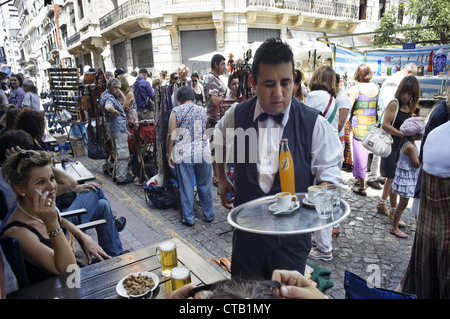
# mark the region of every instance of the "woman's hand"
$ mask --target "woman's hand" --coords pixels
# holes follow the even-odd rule
[[[52,198],[48,198],[50,192],[46,191],[41,195],[36,192],[36,193],[33,199],[34,211],[37,215],[44,223],[48,230],[52,230],[59,227],[59,220],[55,202]]]
[[[92,190],[97,191],[100,187],[100,185],[96,183],[88,183],[84,184],[78,184],[71,190],[77,193],[88,192],[92,189]]]
[[[282,286],[279,292],[280,296],[289,299],[326,299],[328,298],[302,275],[298,271],[278,270],[274,270],[272,277],[272,280],[280,282]]]
[[[83,249],[88,259],[89,264],[92,260],[92,256],[96,257],[98,260],[103,261],[104,259],[108,259],[111,258],[102,248],[99,244],[98,244],[88,235],[83,233],[83,234],[81,238],[77,238],[82,242]]]

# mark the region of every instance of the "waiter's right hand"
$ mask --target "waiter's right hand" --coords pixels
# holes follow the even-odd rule
[[[235,194],[234,188],[232,184],[228,179],[229,178],[225,178],[223,179],[219,179],[219,195],[221,200],[222,206],[229,210],[233,208],[234,208],[234,203],[233,205]],[[229,198],[228,194],[232,194]]]

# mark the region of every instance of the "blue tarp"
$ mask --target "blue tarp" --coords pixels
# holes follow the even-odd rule
[[[347,73],[348,79],[352,79],[357,66],[363,63],[369,64],[373,71],[375,76],[374,80],[380,83],[385,79],[386,68],[384,61],[386,56],[393,57],[393,65],[398,65],[400,57],[402,66],[411,61],[419,66],[421,57],[423,56],[424,73],[428,67],[430,53],[433,51],[433,56],[441,47],[447,52],[447,65],[450,65],[450,45],[418,47],[414,49],[386,49],[358,52],[350,49],[337,46],[334,64],[334,70],[341,75]],[[418,77],[421,85],[421,90],[430,93],[435,93],[440,90],[447,78],[446,76],[425,76]],[[381,69],[378,63],[379,59],[381,62]],[[382,76],[377,78],[380,74]],[[381,74],[376,73],[381,72]]]

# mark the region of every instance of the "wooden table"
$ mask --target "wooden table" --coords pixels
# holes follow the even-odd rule
[[[66,162],[64,168],[62,164],[63,163],[57,163],[56,162],[55,167],[62,170],[67,173],[72,177],[79,183],[83,183],[87,181],[95,180],[95,176],[80,162],[76,161],[77,162]]]
[[[52,277],[42,282],[25,287],[8,295],[8,299],[52,299],[56,298],[63,299],[123,299],[116,293],[116,285],[123,278],[133,273],[143,271],[148,271],[152,272],[158,276],[160,281],[159,285],[153,292],[153,298],[160,299],[167,299],[172,291],[171,283],[170,279],[162,276],[159,263],[156,256],[156,248],[160,245],[158,244],[151,246],[79,269],[79,277],[80,281],[79,288],[70,288],[69,286],[75,284],[74,274],[67,274]],[[191,271],[191,279],[193,283],[197,285],[208,284],[227,279],[224,275],[215,268],[214,264],[205,260],[191,249],[177,239],[171,239],[176,243],[177,249],[178,265],[186,265]]]

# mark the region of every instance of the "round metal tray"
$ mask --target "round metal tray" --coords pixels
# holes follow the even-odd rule
[[[319,219],[317,212],[314,207],[307,206],[302,201],[305,196],[304,192],[296,195],[301,204],[299,208],[291,213],[276,215],[268,207],[275,202],[275,196],[268,196],[256,199],[243,204],[231,210],[228,216],[228,221],[231,225],[240,230],[254,233],[272,235],[290,235],[307,233],[323,229],[342,222],[350,213],[350,207],[347,202],[341,200],[339,212],[334,211],[330,218],[326,219]]]

